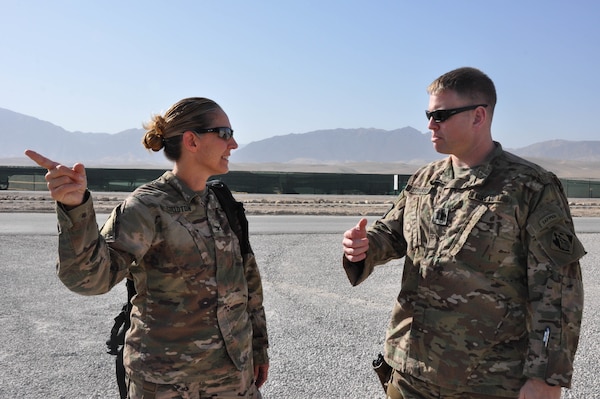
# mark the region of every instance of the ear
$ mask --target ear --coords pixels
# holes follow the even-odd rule
[[[484,126],[490,115],[489,114],[486,107],[478,107],[475,111],[473,122],[473,126],[477,128],[480,128]]]
[[[193,132],[189,131],[185,131],[182,136],[182,140],[181,144],[183,148],[184,149],[191,152],[196,152],[198,149],[199,145],[198,140],[198,138]]]

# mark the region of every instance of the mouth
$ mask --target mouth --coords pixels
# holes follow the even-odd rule
[[[441,140],[443,137],[443,133],[442,135],[438,128],[437,130],[430,130],[431,138],[432,141],[437,140]]]

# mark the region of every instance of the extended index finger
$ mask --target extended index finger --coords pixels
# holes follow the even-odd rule
[[[40,166],[49,170],[54,169],[55,167],[59,165],[60,164],[56,162],[51,160],[36,152],[29,149],[25,151],[25,155],[27,156]]]

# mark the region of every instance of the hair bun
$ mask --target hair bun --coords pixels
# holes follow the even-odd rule
[[[151,125],[147,127],[147,131],[144,136],[142,143],[146,148],[156,152],[160,151],[164,146],[164,133],[166,125],[166,121],[164,119],[161,115],[155,115],[150,124]]]

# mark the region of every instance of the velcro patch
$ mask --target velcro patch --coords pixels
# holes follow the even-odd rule
[[[191,207],[188,205],[162,206],[161,204],[161,208],[166,212],[172,214],[191,212]]]
[[[562,220],[562,218],[559,214],[555,213],[551,213],[543,217],[539,220],[539,225],[541,229],[545,228],[545,227],[554,222],[558,220]]]

